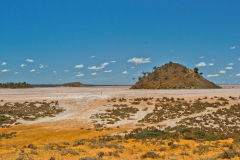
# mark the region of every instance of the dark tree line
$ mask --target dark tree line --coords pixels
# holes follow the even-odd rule
[[[25,82],[21,83],[16,83],[10,82],[8,83],[0,83],[0,88],[31,88],[33,87],[29,84]]]

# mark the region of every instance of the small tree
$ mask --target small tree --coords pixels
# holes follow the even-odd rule
[[[138,81],[142,80],[142,77],[140,75],[138,78]]]
[[[194,72],[200,75],[201,77],[203,74],[201,71],[199,74],[199,68],[195,67],[194,70]]]
[[[143,77],[146,77],[147,73],[148,72],[143,72],[142,71]]]
[[[195,73],[198,73],[199,72],[199,68],[195,67],[194,70]]]

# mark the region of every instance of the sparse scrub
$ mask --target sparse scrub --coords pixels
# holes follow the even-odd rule
[[[102,160],[100,158],[92,157],[84,157],[82,158],[78,159],[80,160]]]
[[[7,134],[9,133],[4,133],[0,134],[0,139],[3,138],[4,138],[8,139],[16,136],[16,132],[10,132],[12,133]]]
[[[236,157],[240,157],[240,153],[233,149],[229,149],[231,150],[226,150],[222,152],[222,153],[218,155],[218,158],[225,159],[230,159]]]
[[[65,155],[69,154],[74,155],[78,155],[80,154],[71,148],[62,148],[61,151],[61,155]]]
[[[157,153],[153,152],[148,152],[144,154],[140,157],[143,159],[150,158],[155,159],[160,157]]]
[[[100,119],[102,121],[106,121],[107,124],[113,124],[123,119],[130,119],[131,116],[139,111],[139,109],[131,106],[129,108],[129,106],[125,104],[118,105],[114,104],[112,109],[108,109],[103,113],[98,113],[91,116],[92,119]],[[97,127],[103,127],[103,124],[97,124]]]
[[[150,123],[152,124],[161,122],[168,119],[172,119],[179,118],[182,116],[187,116],[195,113],[199,113],[207,109],[208,107],[213,108],[217,108],[221,106],[224,106],[228,104],[228,102],[224,101],[223,103],[215,102],[214,103],[202,102],[198,99],[199,100],[194,101],[194,103],[190,103],[183,100],[180,101],[178,98],[177,102],[174,98],[170,98],[164,97],[162,99],[158,98],[157,101],[159,103],[156,103],[153,112],[152,112],[148,114],[141,120],[139,120],[139,123]]]
[[[64,109],[59,107],[58,101],[54,101],[50,102],[36,102],[12,103],[6,103],[1,106],[0,107],[0,126],[5,127],[3,126],[9,125],[18,124],[16,123],[18,119],[23,118],[21,119],[32,121],[37,119],[37,118],[49,116],[49,117],[53,117],[57,114],[64,111]]]

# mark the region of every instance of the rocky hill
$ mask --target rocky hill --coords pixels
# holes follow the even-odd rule
[[[180,64],[176,63],[169,62],[169,63],[164,65],[160,67],[154,67],[154,71],[151,73],[144,73],[143,77],[139,77],[139,81],[134,85],[130,88],[135,89],[201,89],[218,88],[222,88],[212,82],[209,81],[203,77],[198,73]]]

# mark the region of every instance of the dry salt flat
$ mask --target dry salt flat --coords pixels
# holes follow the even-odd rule
[[[93,104],[98,101],[103,99],[107,99],[115,97],[131,98],[138,97],[169,97],[190,99],[194,99],[207,96],[208,97],[218,96],[219,97],[230,97],[228,96],[236,97],[240,96],[240,86],[225,86],[221,89],[185,89],[163,90],[159,90],[129,89],[129,86],[118,86],[104,87],[82,87],[78,88],[70,87],[57,87],[41,88],[19,89],[0,89],[0,100],[3,100],[5,102],[14,102],[37,101],[59,101],[60,107],[66,108],[66,111],[59,114],[54,117],[50,117],[40,118],[34,121],[28,121],[20,120],[21,123],[25,124],[48,123],[46,122],[52,123],[57,126],[66,124],[65,125],[69,126],[69,121],[71,121],[71,125],[90,125],[91,121],[90,118],[92,114],[102,110],[104,106],[98,103],[97,107],[92,107]],[[139,113],[139,116],[135,115],[134,119],[139,120],[145,115]],[[173,120],[171,121],[167,121],[165,122],[171,124],[177,120]],[[122,124],[127,124],[129,121],[123,121]],[[121,123],[116,124],[121,126]]]

